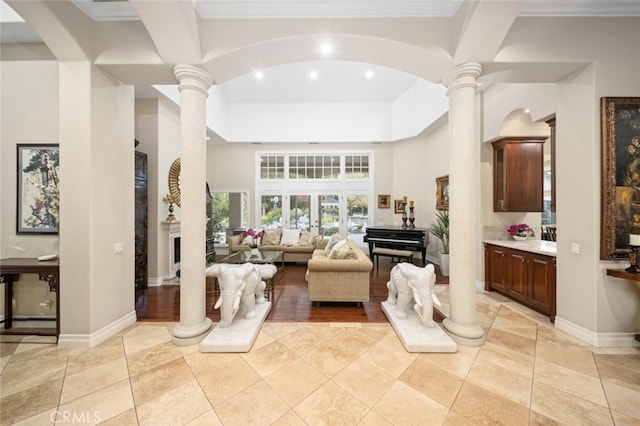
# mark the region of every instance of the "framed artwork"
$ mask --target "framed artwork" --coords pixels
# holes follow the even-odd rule
[[[394,200],[394,213],[400,214],[404,212],[406,207],[407,203],[404,199],[399,199],[401,200]]]
[[[436,178],[436,210],[448,210],[449,206],[449,176],[445,175]]]
[[[600,259],[617,259],[629,257],[629,230],[636,228],[640,231],[640,97],[602,97],[601,102],[601,140],[602,144],[601,179],[601,230]]]
[[[388,194],[379,194],[378,197],[378,208],[383,208],[387,209],[391,207],[390,199],[390,195]]]
[[[17,201],[16,234],[57,234],[59,223],[59,144],[17,144]]]

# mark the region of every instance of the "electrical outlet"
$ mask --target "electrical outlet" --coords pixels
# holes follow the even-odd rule
[[[114,243],[114,247],[113,250],[114,254],[119,254],[124,252],[124,243],[120,242],[118,243]]]
[[[571,253],[576,254],[580,254],[580,245],[581,244],[573,242],[575,243],[571,243]]]

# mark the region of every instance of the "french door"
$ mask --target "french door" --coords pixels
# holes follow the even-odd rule
[[[341,232],[341,202],[339,194],[335,193],[308,193],[304,194],[289,194],[288,225],[289,228],[316,233],[322,236],[327,237]]]

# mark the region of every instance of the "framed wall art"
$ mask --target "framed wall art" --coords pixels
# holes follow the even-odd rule
[[[436,178],[436,210],[449,210],[449,176],[445,175]]]
[[[407,203],[408,202],[404,199],[399,199],[401,200],[394,200],[394,213],[398,214],[402,214],[405,210]]]
[[[601,140],[602,144],[601,179],[601,234],[600,255],[601,259],[617,259],[629,257],[629,233],[634,228],[640,230],[640,97],[602,97],[601,102]]]
[[[17,144],[17,201],[16,234],[57,234],[59,225],[59,144]]]
[[[383,208],[387,209],[391,207],[390,196],[389,194],[379,194],[378,197],[378,208]]]

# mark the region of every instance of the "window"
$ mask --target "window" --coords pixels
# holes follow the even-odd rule
[[[248,222],[247,192],[214,192],[210,193],[207,206],[207,217],[210,219],[207,224],[207,236],[214,235],[215,244],[226,244],[226,238],[233,233],[233,229],[246,227]]]
[[[273,230],[282,227],[282,195],[262,195],[260,201],[260,210],[261,208],[260,217],[260,225],[266,230]]]
[[[284,179],[284,155],[265,155],[260,157],[260,179]]]
[[[338,179],[340,171],[340,156],[330,155],[301,155],[293,156],[289,156],[289,179]]]
[[[369,155],[345,155],[345,174],[348,179],[362,179],[369,178]]]

